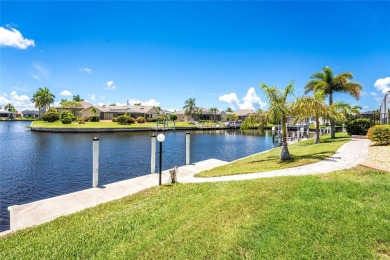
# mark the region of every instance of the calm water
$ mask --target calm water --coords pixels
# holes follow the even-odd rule
[[[92,139],[96,136],[100,138],[100,145],[99,186],[143,175],[150,173],[151,132],[135,133],[64,134],[32,132],[26,128],[31,122],[0,122],[0,231],[9,229],[9,218],[8,205],[22,204],[92,187]],[[272,138],[266,134],[262,136],[256,131],[252,131],[244,133],[240,131],[191,131],[191,163],[213,158],[230,161],[272,148]],[[166,139],[163,145],[163,169],[167,169],[185,164],[185,132],[179,131],[175,132],[166,132]],[[158,155],[157,157],[156,171],[158,171]]]

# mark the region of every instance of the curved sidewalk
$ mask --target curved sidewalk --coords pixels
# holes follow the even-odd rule
[[[260,178],[283,176],[294,176],[314,174],[320,174],[332,172],[334,171],[348,169],[366,161],[368,157],[368,148],[370,141],[366,139],[352,139],[351,141],[343,145],[337,150],[335,154],[328,158],[319,162],[307,165],[284,169],[265,172],[246,174],[204,178],[194,177],[194,175],[181,178],[177,181],[185,183],[215,182],[226,181],[232,181],[253,179]]]

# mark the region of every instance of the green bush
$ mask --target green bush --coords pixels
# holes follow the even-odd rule
[[[61,113],[60,118],[61,120],[65,118],[68,118],[72,120],[70,121],[76,121],[77,119],[77,118],[72,112],[68,110],[65,110]]]
[[[177,120],[177,115],[175,114],[170,114],[169,117],[170,120],[175,121]]]
[[[368,119],[356,119],[347,123],[346,128],[347,133],[350,135],[366,135],[370,126],[370,120]]]
[[[135,119],[131,117],[130,117],[128,122],[130,123],[128,124],[135,124],[136,123],[136,119]]]
[[[146,121],[149,122],[157,122],[157,119],[151,118],[147,118]]]
[[[117,120],[118,123],[122,125],[130,124],[134,121],[130,120],[132,119],[130,116],[126,115],[120,115],[122,116],[118,116],[116,120]]]
[[[61,119],[63,125],[64,124],[71,124],[72,120],[72,119],[68,117],[65,117]]]
[[[58,111],[54,108],[50,108],[48,112],[44,113],[43,117],[42,115],[42,120],[45,121],[50,122],[54,122],[58,120],[59,120],[60,115],[59,115]]]
[[[90,116],[89,119],[90,122],[99,122],[100,118],[99,120],[99,116]]]
[[[389,145],[390,143],[390,125],[377,125],[370,128],[367,133],[367,138],[373,141],[377,144],[382,145]]]
[[[117,122],[117,117],[113,117],[112,120],[112,122]]]
[[[138,118],[137,116],[136,122],[140,124],[147,122],[146,121],[146,119],[144,117],[140,116]]]

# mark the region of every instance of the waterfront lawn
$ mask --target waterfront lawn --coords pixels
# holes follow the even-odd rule
[[[390,255],[390,223],[389,219],[390,205],[390,173],[381,172],[362,167],[356,167],[350,170],[321,175],[272,178],[219,183],[183,184],[167,185],[153,188],[144,192],[60,218],[49,223],[0,238],[0,259],[114,259],[234,259],[238,258],[263,259],[388,259]]]
[[[115,122],[108,121],[98,122],[85,122],[84,124],[80,124],[77,122],[73,122],[70,124],[64,124],[60,121],[52,122],[34,121],[31,127],[50,128],[106,128],[135,128],[152,129],[156,129],[156,122],[148,122],[141,124],[122,125]],[[176,128],[196,128],[195,125],[184,122],[176,122]],[[169,122],[168,127],[173,128],[173,122]],[[163,127],[160,124],[159,127]]]
[[[314,163],[327,158],[334,154],[342,145],[350,140],[350,138],[347,133],[336,133],[336,139],[331,139],[329,134],[321,136],[321,144],[314,144],[313,139],[303,141],[289,145],[289,151],[292,157],[292,159],[283,162],[279,159],[281,151],[280,147],[271,150],[267,152],[254,155],[241,160],[239,160],[229,164],[196,174],[197,177],[210,177],[261,172],[289,168]]]

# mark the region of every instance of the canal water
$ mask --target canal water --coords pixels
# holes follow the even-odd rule
[[[32,122],[0,122],[0,232],[9,229],[9,217],[8,206],[27,203],[38,200],[90,188],[92,184],[92,143],[95,136],[100,139],[99,178],[99,185],[103,185],[148,174],[150,173],[151,139],[152,132],[96,133],[43,133],[31,131],[27,128]],[[273,148],[272,137],[266,133],[262,135],[257,131],[221,130],[214,130],[210,131],[191,131],[191,163],[213,158],[222,160],[230,161]],[[165,132],[166,138],[163,144],[163,170],[184,165],[185,161],[185,131],[178,131],[174,132]],[[158,173],[159,158],[157,154],[156,170]],[[157,153],[160,148],[157,144]]]

